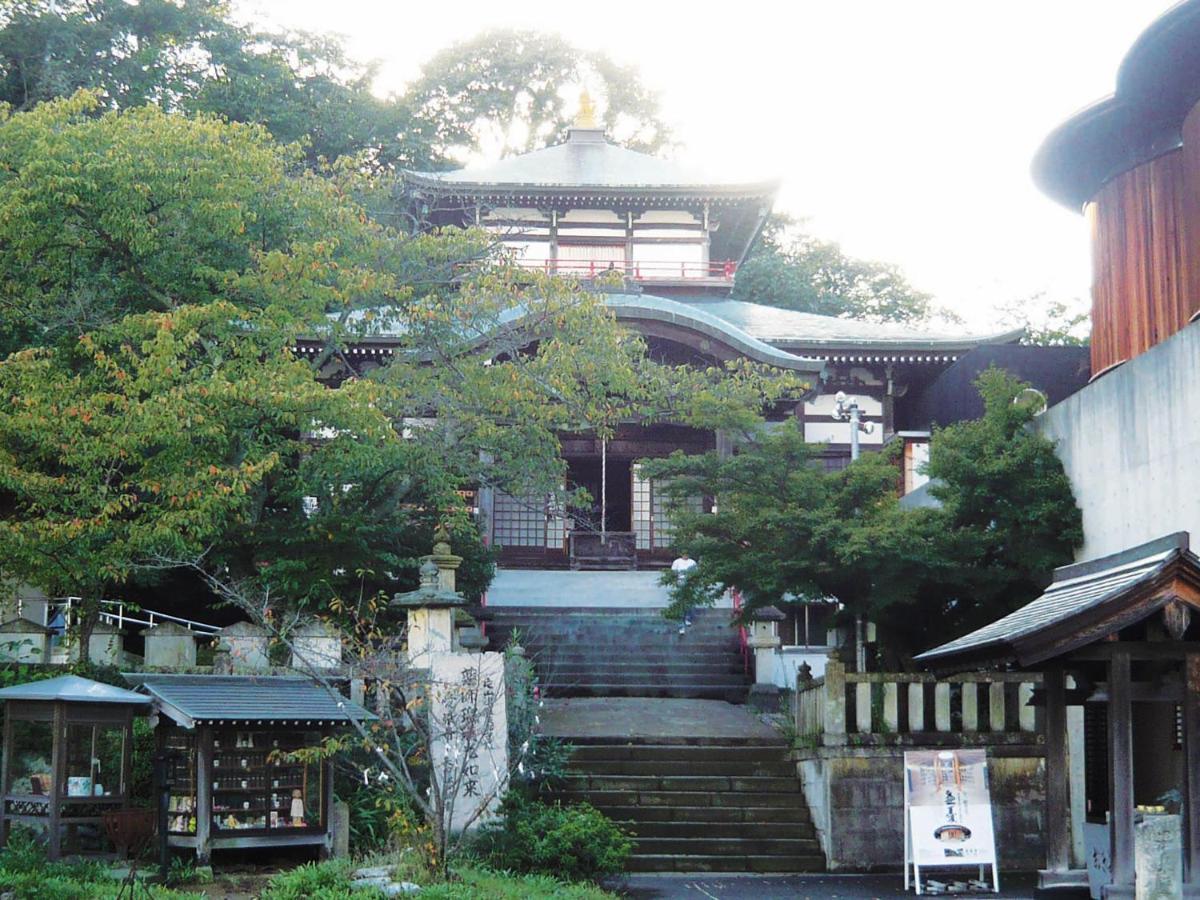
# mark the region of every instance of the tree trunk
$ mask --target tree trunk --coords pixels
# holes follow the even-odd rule
[[[81,598],[80,602],[73,607],[73,614],[72,633],[67,637],[75,643],[78,661],[85,664],[90,663],[89,650],[90,639],[94,629],[99,620],[102,605],[101,600],[104,596],[104,592],[98,589]]]

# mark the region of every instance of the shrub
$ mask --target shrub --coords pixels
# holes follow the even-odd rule
[[[603,877],[620,873],[633,847],[632,841],[615,823],[587,804],[564,806],[558,803],[552,805],[528,799],[517,791],[506,796],[502,809],[502,817],[481,829],[478,850],[489,865],[497,869],[553,876],[571,881],[595,881]]]

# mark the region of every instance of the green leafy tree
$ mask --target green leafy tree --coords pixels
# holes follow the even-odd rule
[[[371,92],[376,69],[348,58],[339,40],[297,32],[260,31],[235,24],[225,0],[146,0],[136,3],[114,0],[50,2],[43,0],[19,0],[0,19],[0,100],[21,111],[42,102],[66,97],[83,88],[94,92],[107,110],[128,109],[152,103],[165,111],[208,112],[238,122],[263,125],[282,143],[300,142],[310,166],[345,155],[363,155],[380,165],[428,163],[425,143],[410,144],[405,137],[407,117],[397,98],[379,98]]]
[[[745,262],[738,270],[733,295],[738,299],[805,312],[877,322],[920,323],[936,313],[945,318],[947,313],[935,309],[930,296],[914,288],[896,266],[849,257],[836,243],[821,240],[799,229],[797,223],[785,215],[774,214]]]
[[[926,533],[949,565],[944,575],[921,585],[921,611],[936,627],[908,630],[914,647],[954,637],[981,626],[1030,601],[1044,589],[1055,567],[1070,563],[1083,540],[1082,517],[1068,479],[1051,442],[1030,426],[1039,407],[1022,393],[1029,385],[993,366],[975,380],[986,407],[982,418],[935,430],[926,471],[933,480],[929,491],[942,507],[927,518]],[[914,620],[901,618],[888,622],[894,632],[904,635]]]
[[[518,153],[561,142],[574,118],[580,89],[588,89],[602,109],[602,124],[614,139],[631,148],[651,152],[661,149],[669,139],[669,131],[661,118],[656,95],[642,85],[635,70],[617,65],[604,54],[576,48],[557,35],[498,28],[440,51],[424,66],[418,79],[408,86],[403,99],[417,128],[438,154],[451,155],[456,151],[479,149],[481,138],[502,147],[505,153]]]
[[[738,422],[802,386],[749,366],[703,371],[656,366],[640,340],[617,326],[600,292],[514,267],[485,234],[455,231],[411,237],[375,222],[353,197],[372,192],[352,170],[327,179],[309,172],[260,128],[168,114],[152,107],[94,115],[96,99],[82,94],[10,116],[0,124],[0,268],[12,346],[42,345],[0,364],[43,423],[47,448],[10,443],[13,495],[45,465],[68,471],[75,464],[45,454],[83,439],[56,432],[56,406],[107,408],[112,387],[99,376],[78,380],[80,346],[99,341],[103,361],[121,353],[159,378],[138,390],[159,395],[158,424],[194,421],[185,388],[209,366],[240,387],[257,416],[229,418],[232,445],[272,447],[271,467],[259,469],[242,505],[224,504],[175,549],[115,540],[104,530],[77,545],[82,559],[101,546],[113,557],[95,568],[109,575],[67,591],[108,597],[154,556],[162,568],[185,564],[201,548],[210,565],[256,582],[296,606],[367,602],[410,579],[413,557],[425,551],[435,519],[458,518],[477,594],[490,576],[490,560],[459,515],[458,488],[493,485],[517,493],[563,491],[559,435],[567,431],[610,433],[623,421]],[[220,471],[228,460],[200,442],[191,457],[160,456],[154,443],[122,446],[125,434],[114,421],[111,430],[88,434],[83,469],[106,472],[105,453],[140,465],[151,454],[159,467],[204,459]],[[198,358],[158,360],[152,331],[207,310],[212,318],[189,322]],[[92,510],[84,480],[56,488],[59,510]],[[366,364],[345,348],[384,338],[391,349],[389,365]],[[313,404],[307,421],[297,413],[262,414],[273,398],[292,394]],[[44,503],[32,499],[14,506],[13,523],[33,528]],[[155,522],[160,506],[138,502],[139,521]],[[85,570],[82,564],[53,585],[56,592]],[[272,363],[257,371],[245,361],[256,353]],[[30,578],[33,571],[14,562],[12,574]],[[95,496],[118,488],[105,481]],[[313,352],[296,354],[300,340]],[[243,362],[233,373],[219,366]]]
[[[173,109],[191,95],[207,76],[209,42],[229,29],[226,3],[221,0],[192,0],[182,3],[165,0],[143,0],[137,4],[116,0],[15,0],[0,11],[0,100],[18,110],[28,110],[40,102],[66,97],[83,88],[95,90],[109,109],[136,107],[151,102]]]
[[[226,124],[213,117],[170,115],[153,106],[96,115],[99,100],[83,91],[68,99],[45,103],[28,112],[0,116],[0,309],[0,352],[80,333],[131,313],[158,311],[225,298],[247,307],[274,303],[286,283],[289,306],[318,312],[365,294],[386,293],[392,280],[380,262],[378,232],[337,183],[303,171],[296,150],[279,146],[261,127]]]
[[[887,454],[867,453],[840,472],[826,472],[819,459],[820,446],[805,443],[801,426],[792,421],[751,433],[732,456],[713,452],[691,457],[682,454],[643,463],[649,476],[663,481],[672,500],[677,543],[701,563],[681,579],[671,573],[665,578],[674,585],[675,610],[714,602],[730,585],[740,588],[749,610],[782,602],[785,596],[816,601],[835,596],[853,612],[865,612],[887,603],[912,599],[900,581],[879,571],[876,553],[882,542],[897,543],[902,535],[893,529],[899,517],[896,462]],[[686,499],[699,496],[714,497],[718,512],[700,513]]]
[[[1043,292],[1038,292],[1028,297],[1012,300],[1000,306],[998,311],[1001,322],[1007,326],[1025,328],[1022,344],[1038,346],[1086,346],[1090,336],[1090,316],[1085,304],[1076,299],[1069,303],[1058,300],[1048,300]]]
[[[1082,537],[1080,513],[1052,443],[1028,427],[1035,410],[1019,400],[1025,384],[993,368],[976,381],[987,410],[981,419],[935,431],[928,469],[940,508],[910,509],[898,504],[899,474],[897,462],[890,453],[867,453],[842,471],[826,473],[794,423],[754,434],[732,455],[677,456],[644,464],[650,476],[665,480],[677,504],[677,543],[701,563],[682,578],[669,574],[675,611],[712,602],[729,586],[741,589],[749,610],[791,598],[799,600],[838,599],[848,614],[863,614],[880,624],[886,664],[906,666],[912,654],[997,618],[1038,595],[1055,567],[1069,562]],[[695,513],[683,501],[694,496],[713,496],[718,513]]]
[[[587,85],[604,101],[604,123],[616,139],[638,149],[658,150],[668,137],[653,93],[643,86],[634,70],[617,65],[603,54],[576,49],[557,36],[533,32],[491,31],[440,52],[424,68],[421,75],[402,95],[378,96],[373,90],[377,66],[350,58],[339,38],[302,32],[254,29],[234,22],[227,0],[141,0],[17,0],[0,11],[0,100],[18,111],[86,89],[95,93],[104,109],[118,110],[153,104],[168,112],[205,112],[238,122],[264,126],[280,143],[298,142],[309,167],[348,156],[380,169],[449,167],[462,154],[498,142],[507,153],[534,148],[563,138],[577,99],[559,92]]]

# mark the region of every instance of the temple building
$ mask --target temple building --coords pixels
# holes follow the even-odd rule
[[[607,301],[619,320],[643,335],[654,358],[669,362],[709,365],[739,356],[799,373],[815,387],[806,400],[779,414],[801,418],[808,441],[824,444],[825,465],[839,469],[850,459],[850,425],[833,417],[837,391],[856,397],[871,431],[860,434],[863,449],[877,449],[895,438],[908,441],[909,483],[916,487],[929,433],[916,412],[914,400],[961,356],[984,345],[1016,345],[1021,331],[971,336],[895,325],[874,324],[776,308],[730,297],[737,274],[772,208],[779,181],[719,181],[680,164],[618,147],[596,126],[585,99],[582,113],[564,143],[490,164],[443,173],[405,173],[406,188],[418,215],[435,225],[478,226],[494,232],[521,265],[549,273],[588,278],[615,272],[624,279],[624,290],[610,294]],[[490,540],[500,547],[502,566],[541,568],[654,568],[671,559],[672,527],[653,483],[640,475],[636,460],[665,456],[677,449],[698,453],[721,445],[722,435],[669,425],[624,428],[607,445],[586,436],[563,436],[570,481],[603,501],[607,550],[600,554],[588,536],[597,530],[586,514],[564,514],[538,499],[484,493],[480,504]]]

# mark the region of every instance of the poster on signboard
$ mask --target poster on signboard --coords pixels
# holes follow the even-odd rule
[[[979,867],[981,880],[984,865],[992,868],[993,890],[999,891],[995,844],[986,755],[983,749],[907,751],[904,756],[906,887],[911,863],[917,892],[922,893],[920,868],[972,866]]]

